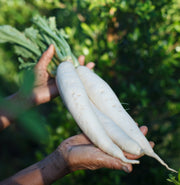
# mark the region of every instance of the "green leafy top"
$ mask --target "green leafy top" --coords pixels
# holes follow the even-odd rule
[[[24,32],[21,32],[15,28],[11,27],[12,26],[6,25],[0,26],[0,43],[9,43],[13,44],[15,51],[15,52],[19,57],[18,59],[20,63],[19,68],[23,69],[24,68],[31,68],[35,65],[46,48],[52,43],[55,47],[57,56],[53,58],[53,63],[49,66],[49,70],[52,76],[53,75],[54,75],[57,66],[60,62],[64,61],[69,60],[73,62],[76,67],[78,64],[77,58],[73,55],[69,46],[69,45],[65,39],[67,37],[64,33],[62,29],[60,30],[57,29],[55,17],[49,17],[48,19],[39,15],[36,15],[32,20],[33,23],[31,27],[25,29]]]
[[[38,56],[40,55],[40,52],[36,44],[35,44],[30,40],[22,33],[20,32],[16,29],[8,25],[2,25],[4,26],[0,26],[0,43],[3,43],[8,42],[19,45],[25,48]]]

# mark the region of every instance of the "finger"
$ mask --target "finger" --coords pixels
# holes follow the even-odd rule
[[[146,135],[148,131],[148,127],[144,126],[141,126],[140,129],[143,134]]]
[[[124,155],[129,159],[133,159],[134,160],[139,158],[143,156],[145,154],[139,155],[130,154],[126,152],[124,152]],[[148,127],[144,126],[141,126],[140,129],[143,134],[146,135],[148,131]],[[151,141],[149,142],[152,148],[153,148],[155,144],[153,144],[155,143]]]
[[[111,169],[122,170],[126,172],[126,173],[130,173],[132,170],[132,164],[128,163],[126,163],[120,160],[121,159],[114,158],[105,154],[105,155],[108,157],[104,158],[103,163],[104,166],[103,167]]]
[[[93,69],[95,65],[95,63],[94,62],[90,62],[85,66],[89,68],[89,69]]]
[[[86,169],[95,170],[101,168],[107,168],[112,169],[123,170],[128,173],[132,171],[132,165],[127,163],[122,162],[121,160],[110,156],[105,153],[98,148],[90,144],[91,145],[79,145],[77,146],[72,149],[70,155],[69,155],[71,158],[72,163],[74,163],[74,161],[80,161],[80,165],[81,169]],[[71,155],[72,154],[73,152],[73,155]],[[72,166],[74,166],[73,164]]]
[[[140,129],[143,134],[146,135],[148,131],[148,128],[145,126],[141,126]],[[136,123],[137,125],[138,127],[138,123]]]
[[[125,152],[124,153],[125,157],[129,159],[136,160],[134,159],[138,159],[144,155],[145,154],[140,155],[136,155]]]
[[[149,142],[152,148],[154,148],[155,144],[153,141],[151,141]]]
[[[38,67],[46,69],[48,65],[52,59],[55,52],[55,49],[53,45],[51,44],[48,49],[44,52],[36,66],[37,69]]]
[[[138,159],[144,155],[145,154],[140,155],[136,155],[125,152],[124,151],[124,155],[129,159],[133,159],[132,160]],[[152,148],[156,145],[155,144],[153,141],[151,141],[149,142]]]
[[[78,57],[78,60],[80,65],[84,65],[85,61],[85,56],[82,55]]]
[[[105,154],[107,157],[104,157],[102,162],[101,163],[102,167],[111,169],[122,170],[126,172],[126,173],[130,173],[132,170],[132,164],[129,163],[125,163],[120,160],[121,159],[114,158]],[[98,160],[97,163],[98,165]]]

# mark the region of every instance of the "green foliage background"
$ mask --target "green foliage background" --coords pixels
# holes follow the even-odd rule
[[[31,25],[31,20],[32,16],[38,13],[47,16],[55,16],[60,27],[64,28],[69,36],[69,41],[76,56],[78,56],[82,54],[86,56],[86,61],[94,61],[96,64],[95,71],[108,82],[123,103],[125,107],[135,120],[141,125],[145,124],[149,127],[148,138],[156,143],[155,150],[170,166],[176,169],[180,168],[180,96],[180,0],[162,0],[158,1],[154,0],[132,0],[128,1],[122,0],[82,0],[65,0],[61,1],[57,0],[0,0],[0,25],[9,24],[21,30]],[[0,133],[0,178],[1,180],[36,162],[55,150],[58,145],[65,139],[80,132],[76,124],[63,105],[60,97],[56,97],[53,101],[32,109],[17,119],[15,124]],[[148,157],[142,157],[140,165],[134,166],[134,170],[131,174],[127,174],[121,171],[102,169],[95,171],[78,171],[67,176],[53,184],[69,184],[73,185],[78,184],[96,184],[147,185],[167,185],[171,182],[166,181],[169,172],[155,160]],[[22,73],[18,68],[17,58],[13,53],[12,45],[6,44],[0,46],[0,73],[1,87],[0,92],[1,97],[5,97],[17,91],[22,83]]]

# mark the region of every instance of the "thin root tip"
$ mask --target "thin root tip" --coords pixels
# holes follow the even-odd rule
[[[157,160],[169,170],[173,172],[178,173],[177,171],[169,167],[159,156],[155,153],[151,156],[153,157]]]
[[[175,173],[177,173],[179,172],[173,169],[168,167],[167,169]]]

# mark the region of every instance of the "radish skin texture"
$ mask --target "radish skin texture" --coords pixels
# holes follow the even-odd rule
[[[91,100],[90,100],[92,108],[96,115],[100,123],[101,123],[107,134],[112,140],[115,144],[116,144],[123,150],[129,153],[136,155],[141,155],[145,154],[142,152],[144,152],[138,144],[131,138],[116,124],[106,115],[104,114],[99,110],[97,108]]]
[[[145,154],[156,159],[157,160],[169,170],[174,172],[178,172],[173,169],[169,168],[167,164],[154,152],[151,146],[146,138],[142,133],[135,122],[126,111],[123,107],[115,94],[109,85],[101,78],[95,73],[91,70],[84,66],[78,66],[76,70],[86,90],[86,92],[89,97],[99,110],[106,115],[113,121],[130,137],[139,144],[139,146],[143,149],[144,153]]]
[[[117,158],[118,158],[127,163],[137,164],[140,162],[137,160],[130,160],[125,157],[121,149],[115,144],[113,142],[106,133],[105,131],[99,122],[96,116],[91,107],[88,96],[87,95],[83,85],[77,74],[75,69],[72,63],[67,61],[60,63],[57,69],[56,79],[56,83],[60,94],[66,106],[81,129],[93,143],[106,153]]]

